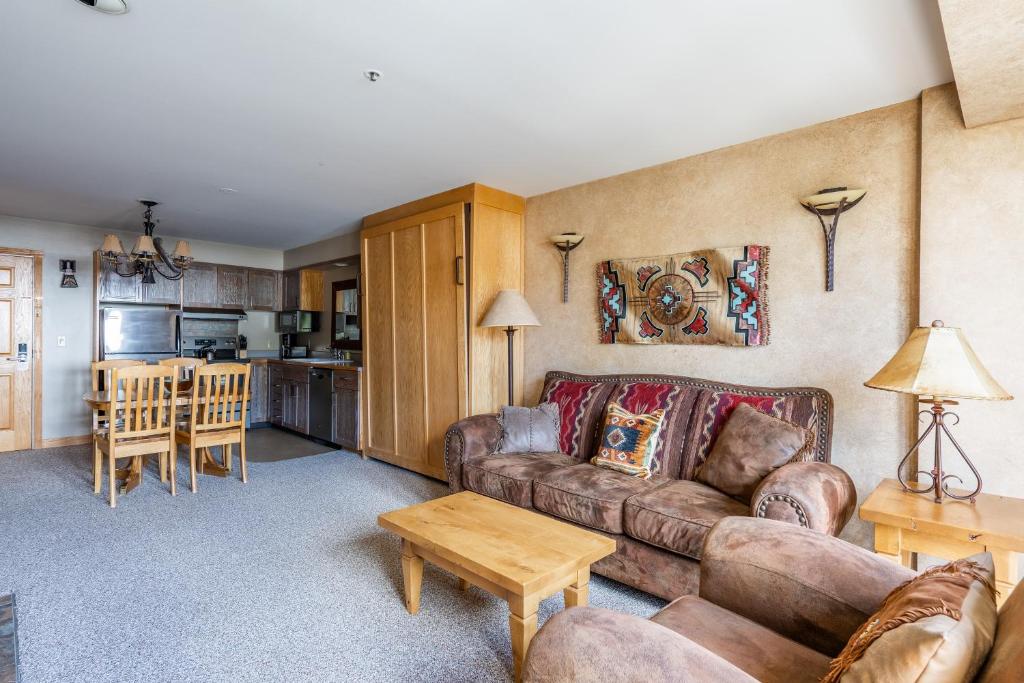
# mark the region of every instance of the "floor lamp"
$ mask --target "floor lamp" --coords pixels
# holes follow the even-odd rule
[[[481,327],[504,327],[507,336],[508,352],[508,405],[514,405],[514,335],[517,327],[540,326],[540,322],[521,293],[517,290],[506,289],[499,292],[491,304],[480,324]]]

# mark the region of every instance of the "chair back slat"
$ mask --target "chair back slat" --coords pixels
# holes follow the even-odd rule
[[[249,381],[251,368],[248,364],[225,363],[204,366],[196,369],[192,389],[192,406],[190,422],[190,432],[235,428],[239,427],[243,429],[245,424],[249,397]]]
[[[193,358],[181,357],[179,358],[169,358],[160,360],[159,365],[177,368],[179,375],[179,382],[184,381],[192,381],[195,369],[206,365],[205,359],[199,358]]]
[[[168,434],[174,429],[173,415],[177,394],[177,369],[173,367],[143,365],[139,366],[113,369],[110,388],[112,399],[123,403],[122,418],[111,423],[111,438],[117,440]]]

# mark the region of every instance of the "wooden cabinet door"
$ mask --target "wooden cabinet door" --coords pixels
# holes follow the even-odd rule
[[[444,480],[444,435],[448,426],[467,414],[465,266],[464,262],[465,224],[463,203],[459,203],[362,230],[362,268],[365,279],[363,302],[364,342],[364,446],[368,455]]]
[[[141,275],[136,275],[129,277],[122,277],[116,273],[114,267],[103,259],[99,259],[99,279],[98,284],[100,300],[108,302],[140,302],[142,297],[141,282]]]
[[[349,389],[336,389],[333,395],[333,422],[332,426],[333,442],[345,448],[352,450],[358,450],[359,400],[358,391]]]
[[[247,307],[249,302],[248,293],[248,274],[246,268],[230,266],[217,266],[217,301],[219,306],[224,308],[243,309]]]
[[[31,256],[0,255],[0,451],[22,450],[30,447],[32,435],[34,331],[33,326],[34,310],[34,262]]]
[[[283,274],[282,279],[282,311],[299,310],[300,296],[300,276],[298,271],[288,271]]]
[[[154,273],[155,283],[142,285],[142,300],[146,303],[180,305],[182,293],[182,279],[170,280],[162,277],[159,273]]]
[[[261,363],[251,365],[250,388],[250,421],[255,423],[268,421],[268,373],[267,366]]]
[[[279,309],[279,274],[273,270],[248,269],[248,295],[249,299],[248,310],[274,311]]]
[[[269,419],[272,424],[283,426],[284,420],[285,393],[286,389],[284,385],[282,369],[279,365],[271,365],[269,371],[269,384],[268,391],[269,399]]]
[[[214,264],[198,263],[193,263],[186,273],[184,279],[184,301],[186,306],[201,307],[218,307],[217,276],[217,268]]]
[[[303,434],[308,434],[308,383],[295,382],[294,398],[295,403],[294,412],[294,429]]]

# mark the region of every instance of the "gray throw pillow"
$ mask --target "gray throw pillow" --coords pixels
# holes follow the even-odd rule
[[[504,405],[497,416],[502,429],[502,436],[496,452],[503,453],[546,452],[559,452],[560,413],[558,405],[552,402],[547,402],[531,408]]]

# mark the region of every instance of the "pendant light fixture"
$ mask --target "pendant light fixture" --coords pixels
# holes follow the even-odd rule
[[[163,248],[161,238],[152,236],[157,223],[153,219],[153,208],[158,202],[147,200],[139,200],[146,208],[144,213],[143,234],[138,237],[130,254],[126,253],[118,236],[114,234],[106,235],[100,250],[101,256],[110,265],[112,270],[122,277],[134,277],[142,274],[142,282],[146,284],[154,284],[156,274],[168,280],[180,280],[193,260],[189,243],[179,239],[171,256]]]
[[[128,13],[128,8],[125,0],[78,0],[78,2],[93,9],[105,14],[118,15]]]

